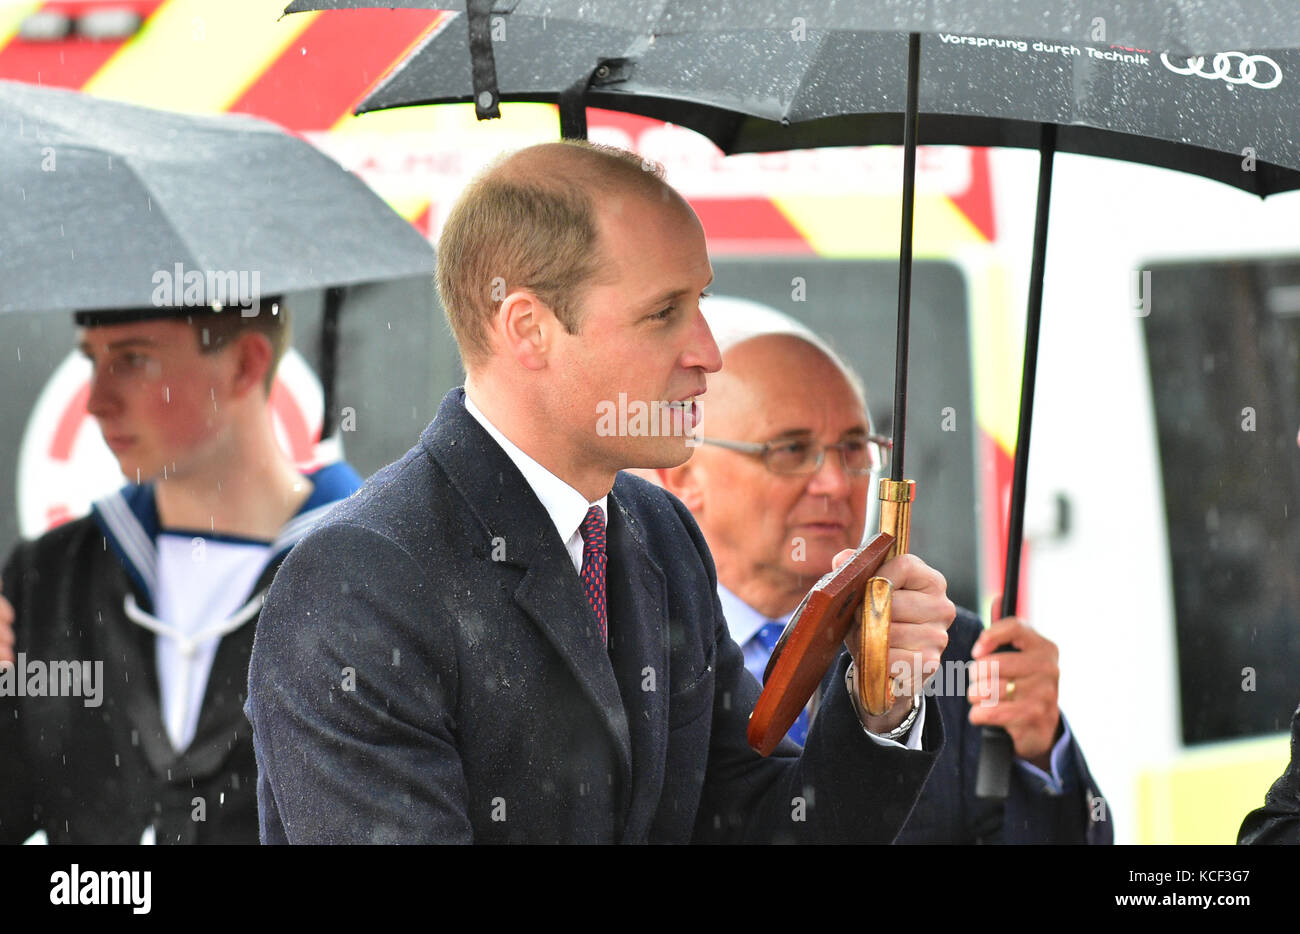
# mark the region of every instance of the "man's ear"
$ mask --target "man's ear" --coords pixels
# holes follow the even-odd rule
[[[249,332],[239,336],[233,348],[236,366],[232,388],[233,394],[237,397],[242,397],[251,390],[261,391],[268,371],[272,365],[274,353],[270,340],[263,334],[256,332]]]
[[[494,319],[494,328],[507,353],[528,370],[539,370],[545,367],[552,329],[559,324],[553,312],[531,292],[520,290],[509,294],[501,301]]]
[[[683,502],[698,520],[704,508],[704,497],[696,459],[698,455],[698,450],[691,459],[676,467],[655,469],[662,486]]]

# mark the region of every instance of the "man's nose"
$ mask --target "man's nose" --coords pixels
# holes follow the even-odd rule
[[[839,497],[847,497],[850,493],[853,477],[845,470],[840,450],[827,448],[823,451],[823,463],[811,477],[807,489],[808,495]]]
[[[689,342],[682,358],[682,367],[687,368],[701,368],[707,373],[718,372],[722,366],[721,354],[702,312],[697,310],[697,320]]]
[[[97,366],[92,373],[90,381],[90,391],[87,401],[87,412],[94,417],[101,418],[113,414],[120,406],[120,400],[115,392],[111,387],[112,375]]]

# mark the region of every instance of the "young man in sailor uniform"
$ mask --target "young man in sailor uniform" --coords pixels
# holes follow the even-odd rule
[[[95,504],[91,514],[16,547],[4,567],[0,607],[0,661],[18,662],[0,680],[0,842],[20,842],[42,828],[51,843],[192,843],[257,841],[256,774],[249,726],[242,711],[256,619],[272,577],[289,550],[334,504],[356,490],[361,481],[349,465],[338,462],[304,477],[282,451],[272,427],[267,400],[277,365],[289,341],[288,310],[264,299],[256,316],[242,317],[240,309],[164,308],[77,314],[80,348],[94,366],[88,406],[130,484]],[[91,691],[27,673],[71,662],[87,674],[102,669],[102,682]]]

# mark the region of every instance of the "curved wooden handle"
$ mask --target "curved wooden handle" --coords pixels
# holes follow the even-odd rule
[[[862,609],[861,630],[857,656],[858,662],[857,680],[859,700],[863,709],[871,716],[881,716],[891,709],[896,699],[888,659],[893,586],[886,578],[873,577],[869,582]],[[894,542],[885,560],[907,552],[910,538],[910,513],[915,494],[915,482],[908,480],[897,481],[881,479],[879,490],[881,509],[881,533],[893,536]]]
[[[860,705],[872,716],[882,716],[894,706],[893,680],[889,673],[888,659],[893,586],[887,578],[874,577],[869,580],[862,608],[862,616],[857,657],[862,670],[856,675]]]

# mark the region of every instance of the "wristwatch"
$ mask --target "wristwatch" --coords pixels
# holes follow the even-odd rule
[[[854,708],[865,731],[881,738],[901,742],[907,735],[917,719],[921,704],[921,694],[913,695],[911,708],[906,718],[895,728],[885,733],[874,733],[866,728],[864,715],[861,707],[857,686],[857,679],[855,663],[851,661],[846,670],[845,683]]]

